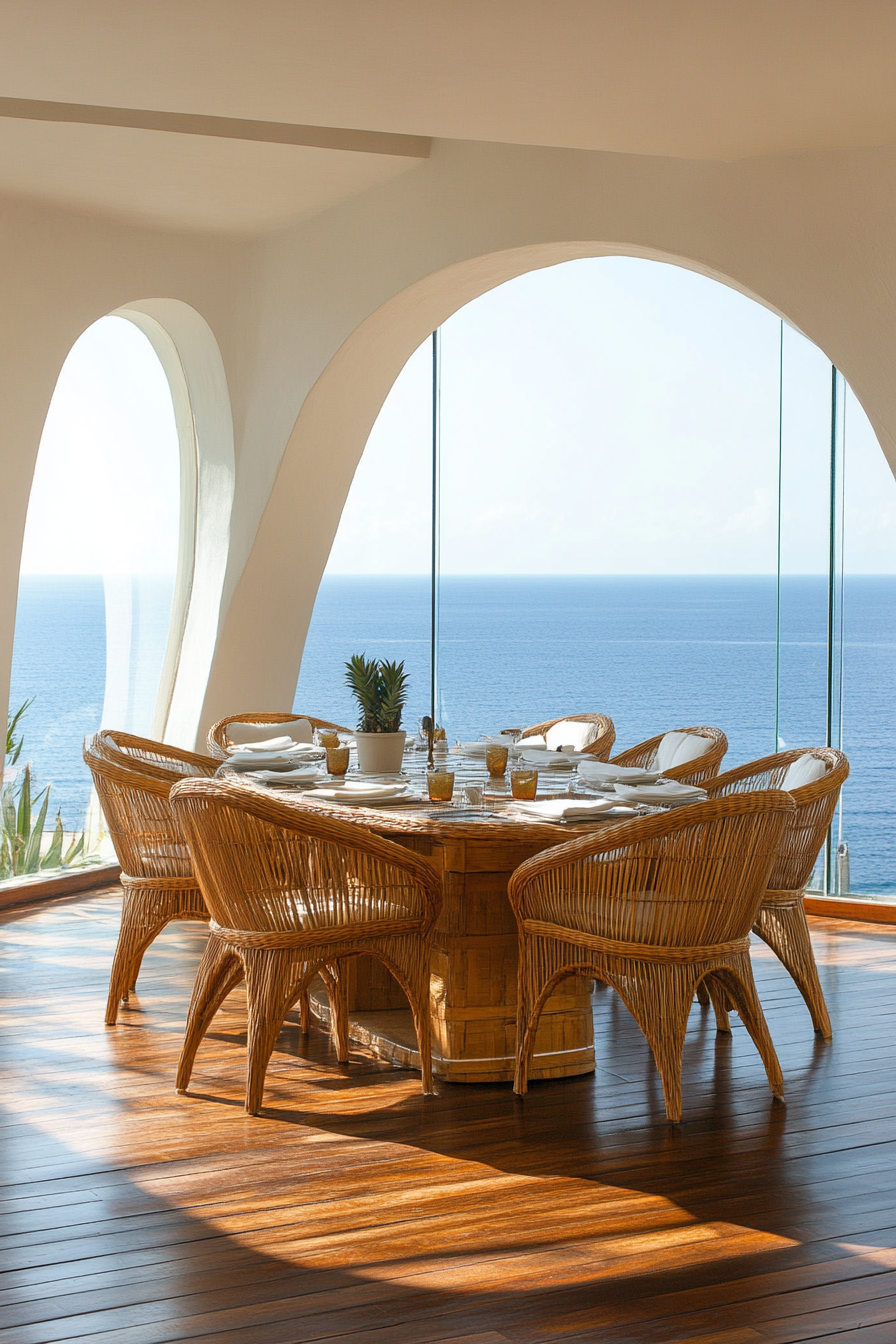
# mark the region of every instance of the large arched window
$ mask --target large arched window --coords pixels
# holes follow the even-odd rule
[[[168,641],[181,526],[180,452],[171,393],[163,368],[149,340],[131,320],[109,315],[91,326],[74,345],[60,374],[44,428],[31,495],[22,561],[12,679],[11,708],[32,700],[22,723],[26,745],[19,765],[30,759],[38,785],[52,785],[48,825],[59,808],[67,832],[83,827],[92,784],[80,756],[83,737],[103,723],[146,735],[152,731]]]
[[[429,342],[409,362],[382,410],[355,478],[309,632],[296,705],[341,722],[352,710],[342,686],[341,659],[362,649],[406,657],[415,677],[414,712],[427,702],[429,673],[418,653],[429,622],[429,484],[433,442],[439,442],[437,712],[452,738],[589,709],[612,715],[620,749],[666,729],[707,722],[726,729],[729,766],[768,754],[779,746],[842,745],[853,765],[824,865],[815,878],[829,890],[896,899],[896,482],[859,404],[820,350],[764,307],[721,283],[669,264],[618,257],[574,261],[521,276],[464,307],[440,328],[441,378],[434,395]]]

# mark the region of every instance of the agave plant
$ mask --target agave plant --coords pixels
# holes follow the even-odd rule
[[[75,837],[64,852],[65,835],[61,815],[58,811],[52,837],[46,852],[42,854],[45,824],[49,806],[49,785],[32,798],[31,764],[24,766],[20,782],[6,784],[0,793],[0,880],[21,876],[73,864],[85,858],[85,837],[83,833]],[[32,701],[28,699],[14,714],[7,715],[6,763],[13,766],[19,759],[25,739],[19,726]]]
[[[369,659],[364,655],[354,655],[346,664],[346,682],[359,705],[360,717],[357,731],[367,733],[391,733],[400,731],[402,714],[407,696],[407,679],[403,661],[399,663]]]
[[[17,799],[11,783],[3,788],[0,804],[2,811],[2,828],[0,832],[0,880],[55,868],[73,863],[84,854],[84,833],[75,838],[63,854],[64,832],[61,815],[58,811],[52,839],[45,853],[41,854],[46,819],[49,805],[49,785],[32,798],[31,785],[31,764],[25,765]]]

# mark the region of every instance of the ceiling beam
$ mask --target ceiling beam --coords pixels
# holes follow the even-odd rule
[[[152,131],[301,146],[343,151],[425,159],[430,156],[431,138],[421,136],[182,113],[4,97],[0,97],[0,116],[5,118],[120,127]]]

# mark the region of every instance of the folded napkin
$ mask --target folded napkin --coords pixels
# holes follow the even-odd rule
[[[308,797],[340,802],[348,805],[388,801],[409,793],[407,784],[367,784],[350,780],[341,785],[332,784],[326,787],[317,788],[309,792]]]
[[[283,786],[311,787],[326,780],[327,775],[314,765],[307,765],[296,769],[274,770],[261,769],[251,772],[253,777],[262,783]]]
[[[634,809],[620,806],[611,799],[597,799],[592,801],[557,799],[532,802],[521,802],[513,804],[514,810],[546,820],[561,822],[584,820],[603,815],[618,816],[632,815]]]
[[[495,743],[485,740],[479,740],[470,742],[461,742],[461,750],[465,755],[473,757],[484,757],[487,748],[492,745],[508,745],[505,743]]]
[[[670,781],[662,784],[646,785],[630,785],[617,783],[615,787],[616,794],[630,802],[667,806],[678,806],[698,801],[706,798],[706,790]]]
[[[564,753],[536,749],[530,750],[526,749],[519,753],[519,759],[540,769],[548,769],[571,770],[575,762],[570,756]]]
[[[226,763],[238,772],[254,772],[264,769],[276,771],[293,770],[297,764],[297,758],[293,753],[275,752],[263,753],[241,753],[232,755]]]
[[[294,739],[284,735],[260,741],[245,742],[230,748],[231,755],[251,754],[257,752],[278,752],[292,749],[297,745]]]
[[[579,762],[579,775],[590,781],[613,784],[618,781],[627,784],[654,784],[659,777],[656,772],[650,772],[638,767],[626,767],[597,761],[587,757]]]

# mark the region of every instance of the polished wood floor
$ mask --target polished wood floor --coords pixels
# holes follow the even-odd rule
[[[417,1076],[380,1065],[358,1049],[348,1066],[337,1065],[324,1034],[286,1027],[274,1059],[263,1116],[250,1120],[241,1107],[245,1005],[239,992],[227,1003],[199,1057],[191,1096],[176,1096],[173,1078],[186,1002],[204,934],[202,926],[170,926],[147,956],[138,998],[113,1030],[101,1024],[119,905],[116,894],[94,894],[4,917],[1,929],[3,1236],[0,1240],[0,1344],[88,1339],[96,1344],[151,1344],[188,1339],[213,1344],[291,1344],[300,1341],[478,1344],[602,1341],[614,1344],[743,1344],[835,1340],[848,1344],[895,1344],[896,1331],[896,929],[815,920],[812,927],[836,1034],[832,1043],[818,1041],[792,984],[761,944],[756,949],[757,979],[787,1081],[788,1105],[772,1103],[758,1058],[738,1023],[731,1038],[717,1037],[709,1015],[695,1006],[686,1047],[684,1124],[669,1128],[648,1049],[621,1004],[605,989],[594,996],[600,1065],[595,1076],[535,1085],[523,1103],[505,1086],[442,1085],[436,1098],[422,1099]]]

